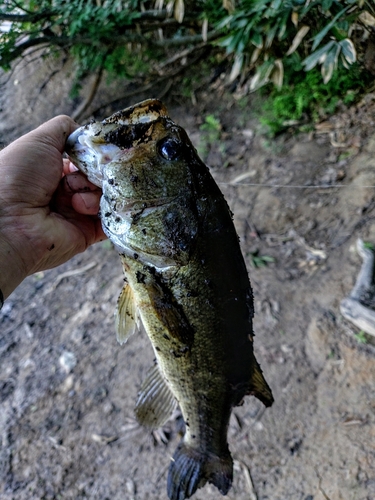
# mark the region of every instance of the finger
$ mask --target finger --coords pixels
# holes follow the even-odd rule
[[[70,160],[64,158],[63,161],[63,175],[68,175],[66,174],[70,173],[70,167],[69,169]]]
[[[63,175],[66,175],[70,173],[78,171],[78,169],[69,159],[65,158],[63,160]]]
[[[86,215],[97,215],[99,211],[100,201],[101,195],[100,191],[96,191],[96,192],[76,193],[72,196],[71,204],[75,211],[81,214]]]
[[[64,178],[63,186],[66,191],[72,193],[76,192],[97,191],[101,194],[101,190],[96,186],[90,182],[84,174],[76,170],[75,172],[67,174]]]
[[[70,160],[69,162],[69,166],[70,172],[75,172],[79,170]]]

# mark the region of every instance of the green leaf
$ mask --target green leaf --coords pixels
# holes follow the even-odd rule
[[[320,49],[316,51],[306,58],[302,63],[304,67],[305,71],[309,71],[317,65],[320,60],[330,49],[335,43],[334,41],[330,41],[324,46]]]
[[[316,50],[314,49],[320,44],[323,39],[338,20],[351,6],[349,5],[340,11],[318,34],[313,38],[314,42],[312,46],[312,50]]]
[[[331,7],[333,3],[333,0],[323,0],[322,3],[322,8],[324,12],[328,11]]]
[[[341,46],[337,42],[331,49],[323,62],[321,70],[323,78],[324,83],[328,83],[332,76],[333,72],[337,67],[338,57],[341,50]]]
[[[274,67],[274,60],[270,60],[264,62],[258,69],[255,75],[252,77],[250,85],[250,91],[252,92],[258,89],[266,84],[270,81],[270,76]]]
[[[250,42],[256,47],[261,49],[262,47],[263,49],[263,39],[262,35],[258,32],[253,32],[249,38]]]
[[[282,3],[282,0],[273,0],[271,4],[271,8],[277,11],[279,10]]]
[[[278,27],[278,23],[276,23],[273,27],[268,30],[267,31],[267,35],[265,45],[266,48],[272,47],[271,46],[277,31]]]
[[[346,38],[346,39],[342,40],[339,42],[341,46],[342,54],[349,65],[354,63],[356,60],[356,51],[353,43],[350,39]]]

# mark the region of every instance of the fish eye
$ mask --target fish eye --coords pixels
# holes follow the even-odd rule
[[[158,147],[159,152],[163,158],[170,161],[178,159],[180,155],[181,151],[181,143],[177,140],[168,136],[159,142]]]

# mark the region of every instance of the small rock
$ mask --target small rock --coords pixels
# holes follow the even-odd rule
[[[60,357],[59,360],[60,365],[66,373],[70,373],[74,368],[76,366],[77,362],[76,355],[75,357],[74,353],[68,351],[64,351]]]
[[[65,381],[63,382],[62,387],[63,392],[69,392],[73,388],[74,382],[74,378],[72,374],[70,374],[70,375],[66,377]]]
[[[254,424],[254,430],[258,431],[262,431],[264,430],[264,426],[262,422],[259,421]]]

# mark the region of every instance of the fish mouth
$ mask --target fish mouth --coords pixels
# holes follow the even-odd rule
[[[105,166],[112,161],[114,157],[118,154],[120,150],[116,145],[107,143],[101,138],[101,134],[96,136],[92,131],[87,128],[91,126],[87,126],[79,128],[68,137],[65,150],[73,163],[82,171],[83,171],[91,182],[99,187],[102,187],[104,176],[103,171]]]

